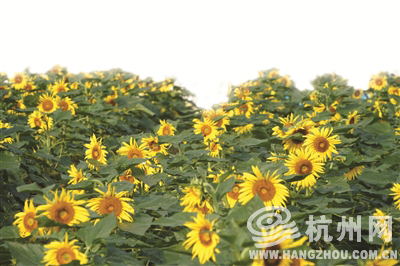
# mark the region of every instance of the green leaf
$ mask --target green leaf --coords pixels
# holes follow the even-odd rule
[[[3,152],[1,152],[0,155],[0,169],[2,169],[12,171],[18,171],[20,168],[20,164],[17,157],[15,157],[11,154]]]
[[[192,221],[191,217],[196,217],[196,213],[190,213],[186,212],[184,213],[176,213],[170,217],[162,217],[158,219],[153,222],[154,225],[167,226],[175,227],[178,226],[183,226],[185,222]]]
[[[0,229],[0,240],[11,239],[15,239],[20,238],[20,236],[19,231],[17,226],[6,226]]]
[[[72,114],[70,110],[66,111],[61,111],[63,110],[59,109],[52,113],[52,117],[55,121],[55,123],[56,123],[63,120],[70,120],[72,118]]]
[[[35,183],[24,185],[17,187],[17,191],[20,192],[25,192],[36,193],[40,194],[45,195],[51,191],[55,186],[55,184],[53,184],[44,188],[39,187],[36,182]]]
[[[395,165],[400,164],[400,152],[394,152],[383,160],[383,163],[390,165]]]
[[[390,124],[388,123],[375,122],[374,124],[369,125],[364,128],[365,131],[370,132],[376,134],[383,134],[389,132],[391,128]]]
[[[87,246],[91,246],[95,241],[97,239],[103,238],[107,238],[110,234],[112,230],[116,227],[116,218],[114,214],[114,212],[112,212],[112,213],[102,218],[101,219],[95,226],[91,226],[80,229],[77,233],[84,241],[85,242]]]
[[[44,248],[42,245],[36,244],[23,244],[12,242],[5,242],[8,247],[12,255],[17,261],[17,265],[22,266],[43,265],[41,261],[43,260],[44,254]]]
[[[177,198],[167,194],[163,194],[165,195],[152,195],[145,197],[145,200],[139,200],[138,198],[137,202],[141,202],[136,206],[136,208],[141,209],[156,210],[160,208],[167,210],[172,205],[178,202]]]
[[[118,223],[118,226],[121,230],[126,231],[132,233],[136,235],[140,235],[141,236],[145,234],[145,233],[150,227],[152,223],[153,218],[151,216],[144,214],[139,214],[134,217],[134,221],[130,223],[126,222],[127,223]]]
[[[223,181],[219,186],[216,192],[216,200],[219,202],[224,195],[228,192],[231,191],[235,183],[235,179],[232,177]]]
[[[369,169],[364,169],[364,170],[360,176],[359,175],[358,179],[366,183],[374,185],[384,186],[391,183],[393,181],[390,179],[394,179],[392,176],[388,175]],[[385,176],[385,178],[377,178],[380,176]]]

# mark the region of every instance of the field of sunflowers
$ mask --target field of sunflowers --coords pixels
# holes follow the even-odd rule
[[[248,251],[257,249],[246,223],[254,212],[265,206],[287,207],[302,236],[273,245],[269,250],[358,250],[399,251],[400,244],[400,77],[384,72],[372,76],[368,88],[355,90],[340,75],[330,74],[316,77],[312,82],[314,91],[299,91],[288,76],[282,76],[276,68],[259,72],[258,78],[230,87],[228,91],[229,102],[217,104],[210,110],[202,110],[195,105],[193,95],[170,79],[158,82],[116,69],[78,74],[69,73],[66,68],[56,66],[44,74],[30,73],[28,69],[11,77],[0,72],[0,203],[0,265],[200,265],[396,265],[398,260],[378,258],[373,260],[348,258],[330,259],[251,259]],[[332,238],[311,241],[305,234],[310,216],[332,220],[327,232]],[[361,217],[358,229],[361,233],[360,241],[344,236],[337,229],[343,219]],[[381,221],[382,235],[369,239],[369,216],[392,216],[392,232],[385,230],[385,221]],[[294,232],[278,227],[278,231],[290,236]]]

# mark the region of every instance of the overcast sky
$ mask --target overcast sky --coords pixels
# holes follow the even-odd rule
[[[235,85],[257,77],[257,71],[276,67],[280,69],[282,74],[289,74],[299,89],[311,89],[310,81],[317,75],[334,72],[348,79],[350,85],[366,90],[370,75],[383,70],[392,72],[400,69],[400,1],[231,1],[87,1],[3,1],[1,3],[0,27],[1,41],[0,72],[6,72],[11,75],[28,67],[34,72],[43,73],[56,64],[66,66],[70,72],[105,70],[118,67],[144,77],[149,76],[159,80],[169,77],[176,77],[179,84],[194,92],[199,106],[208,108],[213,104],[225,101],[229,82]]]

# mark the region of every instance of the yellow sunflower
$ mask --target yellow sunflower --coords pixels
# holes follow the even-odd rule
[[[139,146],[135,139],[132,143],[132,137],[130,138],[130,142],[129,144],[125,142],[121,143],[125,146],[119,148],[116,152],[120,155],[128,156],[129,159],[136,158],[148,158],[149,156],[148,150],[147,152],[145,149],[146,144],[142,144]]]
[[[73,240],[69,242],[68,239],[68,233],[65,234],[64,242],[54,241],[44,246],[47,250],[44,257],[42,262],[48,265],[61,265],[68,264],[74,260],[78,260],[81,265],[86,264],[88,261],[87,256],[79,251],[80,247],[74,244],[79,240]]]
[[[204,214],[204,215],[213,213],[214,210],[211,203],[209,199],[205,199],[202,203],[193,205],[189,205],[184,208],[183,212],[195,212],[199,213]]]
[[[251,116],[254,112],[254,107],[253,109],[254,103],[250,101],[247,102],[234,109],[235,115],[237,116],[241,115],[245,115],[247,117],[245,118],[250,118]]]
[[[311,129],[314,125],[314,124],[311,120],[309,124],[304,124],[304,126],[296,126],[287,132],[285,136],[285,139],[282,141],[284,145],[284,150],[289,150],[293,154],[296,150],[304,148],[303,147],[304,141],[303,139],[291,138],[296,134],[300,134],[304,136],[305,136],[310,133]]]
[[[287,197],[289,196],[289,191],[286,186],[280,183],[284,181],[278,177],[281,175],[276,175],[276,171],[270,175],[270,171],[269,170],[264,178],[263,174],[259,170],[258,166],[252,166],[252,169],[255,175],[248,173],[243,173],[244,182],[240,184],[240,188],[239,202],[243,204],[247,204],[255,195],[258,195],[264,203],[265,207],[274,206],[286,206],[285,202]]]
[[[197,218],[193,216],[194,222],[187,222],[183,225],[193,230],[187,234],[187,240],[183,242],[183,245],[187,251],[192,246],[192,260],[197,256],[201,265],[212,259],[215,263],[216,260],[215,253],[219,253],[219,251],[216,247],[220,240],[219,235],[213,232],[213,228],[215,221],[211,222],[205,219],[204,215],[198,214]]]
[[[327,157],[332,160],[332,153],[338,154],[335,145],[341,144],[341,142],[337,135],[330,136],[334,128],[322,128],[320,129],[316,128],[311,130],[310,134],[307,135],[303,145],[307,149],[314,153],[318,154],[325,163]]]
[[[210,153],[208,153],[208,155],[215,158],[215,157],[219,157],[219,153],[222,148],[220,144],[218,143],[219,141],[219,139],[217,138],[212,141],[211,141],[206,149],[210,151]]]
[[[318,173],[324,173],[324,163],[320,162],[320,158],[319,158],[318,154],[313,154],[310,150],[306,151],[302,149],[298,149],[295,153],[289,153],[289,159],[285,160],[285,164],[290,170],[284,175],[290,175],[292,174],[305,176],[303,180],[297,181],[292,182],[292,185],[296,185],[296,189],[311,187],[314,186],[316,182],[316,178],[320,178],[319,177]]]
[[[28,80],[28,77],[23,73],[16,73],[13,79],[12,77],[10,80],[12,83],[12,87],[18,90],[24,88]]]
[[[229,125],[230,123],[230,119],[222,108],[221,108],[214,110],[215,109],[211,109],[203,113],[203,118],[208,118],[214,121],[215,122],[215,126],[222,128],[223,128],[224,131],[226,131],[226,125]],[[221,118],[217,121],[216,118],[219,117]]]
[[[69,91],[69,88],[67,87],[68,83],[65,83],[64,80],[59,80],[58,82],[56,81],[54,85],[51,86],[51,90],[53,94],[58,94],[60,92],[65,92]]]
[[[350,125],[355,124],[359,123],[358,122],[358,118],[359,120],[360,115],[358,115],[358,110],[355,110],[353,113],[349,112],[348,117],[346,121],[346,124]],[[350,132],[348,133],[352,134],[354,133],[354,129],[352,129],[348,131]]]
[[[119,97],[115,95],[108,95],[108,96],[104,98],[104,101],[108,104],[112,106],[118,106],[118,104],[119,103],[115,102],[116,97],[117,98]]]
[[[263,234],[262,239],[267,239],[264,241],[258,241],[258,243],[263,244],[274,242],[278,242],[280,244],[277,244],[263,248],[263,250],[267,252],[269,251],[271,252],[276,251],[280,252],[284,250],[302,246],[307,239],[306,235],[296,241],[294,240],[292,236],[294,232],[290,229],[285,229],[281,226],[271,228],[271,230],[267,231],[265,229],[261,229]],[[291,259],[284,256],[279,256],[276,258],[271,257],[265,258],[257,256],[253,261],[252,266],[262,266],[266,265],[285,266],[312,266],[316,264],[306,261],[302,259]],[[278,240],[286,238],[281,242]]]
[[[388,93],[392,95],[395,95],[400,96],[400,89],[399,87],[389,86]]]
[[[10,97],[12,93],[9,87],[4,85],[1,85],[0,87],[0,91],[5,90],[9,91],[8,92],[8,93],[3,95],[3,99],[4,97],[5,99]]]
[[[37,107],[39,110],[40,111],[44,113],[50,113],[54,112],[57,108],[57,103],[55,98],[46,94],[47,95],[41,95],[39,98],[38,106]]]
[[[347,173],[344,173],[344,177],[348,179],[348,180],[352,180],[354,179],[363,172],[364,166],[357,166],[353,168]]]
[[[357,89],[357,91],[356,89],[352,95],[352,98],[358,99],[362,98],[363,92],[363,90],[359,89]]]
[[[105,149],[106,147],[102,145],[102,139],[97,140],[97,139],[94,133],[93,135],[90,139],[90,144],[84,144],[84,145],[87,149],[85,152],[85,159],[93,159],[97,161],[102,164],[106,164],[107,163],[106,156],[108,153]],[[95,166],[89,163],[88,164],[90,169],[94,169]]]
[[[274,78],[278,76],[279,76],[279,70],[277,69],[272,69],[272,70],[268,72],[268,78]]]
[[[365,266],[393,266],[398,265],[399,261],[397,259],[393,259],[389,258],[385,259],[385,257],[386,256],[388,256],[391,251],[392,248],[385,250],[385,246],[383,245],[377,257],[372,261],[373,260],[368,260],[366,261]],[[385,256],[384,256],[384,252],[385,254]]]
[[[43,118],[42,120],[43,113],[42,115],[40,111],[36,111],[36,109],[33,113],[28,116],[28,124],[29,124],[31,128],[37,128],[35,127],[41,128],[43,123]]]
[[[369,87],[374,89],[375,90],[380,90],[385,87],[386,87],[388,83],[387,82],[387,77],[385,76],[377,75],[373,75],[369,84]]]
[[[127,191],[123,191],[116,194],[115,191],[116,187],[112,187],[109,183],[107,192],[103,192],[96,188],[95,190],[100,193],[104,197],[98,198],[94,198],[89,200],[87,205],[92,211],[96,212],[101,215],[108,214],[112,213],[114,211],[115,216],[120,222],[124,221],[133,222],[133,219],[130,214],[134,214],[134,208],[127,203],[134,200],[133,199],[124,197],[128,192]]]
[[[292,85],[292,81],[290,80],[290,76],[286,75],[287,76],[284,76],[278,79],[277,82],[280,83],[284,83],[282,84],[286,87],[290,87]]]
[[[145,184],[141,181],[136,178],[132,175],[132,171],[133,170],[129,169],[125,171],[125,173],[120,176],[119,177],[119,181],[122,182],[129,182],[134,184],[135,186],[133,191],[136,192],[139,186],[141,186],[141,184],[144,184],[144,188],[146,192],[148,192],[150,187],[146,184]]]
[[[394,199],[396,208],[400,210],[400,184],[398,183],[394,183],[393,187],[391,189],[392,193],[393,191],[394,193],[388,195],[394,196]]]
[[[62,99],[58,96],[56,98],[57,105],[61,108],[63,112],[66,111],[71,110],[72,115],[75,115],[75,109],[79,108],[78,107],[77,105],[74,101],[73,102],[71,98],[67,97],[66,97]]]
[[[44,133],[42,132],[47,131],[53,128],[53,122],[54,122],[53,118],[45,116],[43,116],[43,118],[41,126],[38,131],[38,133]]]
[[[49,204],[39,206],[36,210],[40,210],[45,211],[40,215],[45,215],[50,219],[56,221],[56,222],[65,224],[70,226],[88,221],[89,221],[89,213],[84,207],[79,206],[86,203],[83,200],[74,201],[74,194],[72,194],[72,191],[66,191],[63,187],[60,197],[58,194],[58,190],[52,192],[54,196],[53,201],[50,201],[47,197],[43,196],[48,203]]]
[[[249,87],[238,87],[240,88],[235,88],[234,92],[234,96],[240,99],[245,100],[252,100],[251,95],[251,91],[247,88]]]
[[[249,132],[253,129],[254,125],[252,124],[246,124],[248,125],[240,126],[233,128],[234,131],[239,134],[244,134]]]
[[[14,221],[13,225],[17,225],[18,227],[20,236],[24,238],[30,236],[32,231],[36,228],[37,228],[40,235],[44,235],[44,229],[42,228],[38,228],[38,222],[35,218],[37,217],[36,214],[37,210],[35,208],[33,204],[33,199],[30,200],[30,202],[27,198],[24,205],[24,211],[19,213],[15,214],[15,218],[18,218]]]
[[[71,179],[68,182],[68,184],[76,184],[84,180],[86,180],[88,179],[84,177],[81,169],[78,171],[76,167],[73,165],[70,166],[71,170],[67,170]],[[72,190],[72,193],[75,194],[84,194],[85,192],[85,190]]]
[[[27,82],[23,89],[25,90],[25,93],[23,95],[24,97],[30,95],[34,95],[34,93],[35,92],[31,91],[37,88],[37,85],[36,87],[33,81],[27,81]]]
[[[149,150],[149,154],[150,156],[154,156],[158,153],[163,153],[161,154],[167,155],[168,153],[166,149],[168,145],[169,144],[159,144],[158,139],[158,137],[155,137],[151,136],[148,138],[142,138],[142,142],[146,148],[147,147]]]
[[[174,131],[175,133],[176,129],[173,125],[169,123],[164,120],[160,120],[161,125],[158,131],[157,130],[157,135],[162,136],[174,136]]]
[[[195,125],[193,127],[195,128],[194,133],[197,134],[202,134],[203,137],[205,142],[208,140],[214,140],[217,136],[219,132],[218,133],[217,127],[215,122],[210,119],[206,118],[205,118],[203,123],[202,121],[198,119],[194,119],[193,122],[195,122]]]
[[[391,241],[392,237],[392,232],[393,231],[389,230],[389,226],[386,219],[379,219],[379,220],[376,225],[380,230],[380,233],[384,232],[383,233],[381,237],[381,238],[385,243],[389,243]],[[377,217],[378,216],[385,217],[389,217],[389,216],[380,210],[378,209],[377,208],[375,213],[373,213],[373,216]]]
[[[235,184],[230,192],[227,193],[226,196],[228,203],[230,208],[233,208],[238,200],[239,198],[240,192],[240,188],[241,190],[240,184]]]
[[[202,194],[200,189],[196,187],[192,186],[189,186],[182,190],[183,193],[185,193],[185,196],[180,199],[181,201],[180,205],[183,206],[191,206],[200,205],[201,200],[201,196]]]

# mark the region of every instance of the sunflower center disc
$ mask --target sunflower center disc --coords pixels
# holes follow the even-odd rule
[[[382,83],[382,79],[377,79],[376,81],[376,85],[381,86],[383,82]]]
[[[203,135],[206,136],[210,134],[211,133],[211,129],[210,126],[206,125],[204,127],[203,125],[201,132],[202,130]]]
[[[164,127],[163,130],[163,135],[169,135],[170,133],[170,131],[168,127]]]
[[[65,252],[62,256],[63,261],[67,263],[68,262],[72,261],[72,256],[67,252]]]
[[[111,213],[114,209],[114,207],[115,206],[111,205],[109,207],[108,205],[107,211]]]
[[[33,218],[29,218],[28,221],[28,225],[31,226],[34,224],[35,220]]]
[[[239,191],[239,187],[238,186],[234,186],[232,190],[232,192],[237,193]]]
[[[22,76],[18,75],[19,76],[16,76],[14,80],[15,80],[15,83],[21,83],[23,79]]]
[[[53,103],[49,100],[47,100],[43,102],[43,109],[46,111],[50,111],[53,107]]]
[[[61,218],[65,218],[68,214],[67,211],[63,210],[61,211],[60,211],[59,215]]]
[[[41,126],[41,122],[39,118],[35,118],[34,123],[37,127],[40,127]]]

